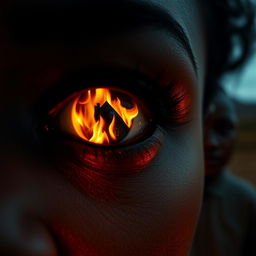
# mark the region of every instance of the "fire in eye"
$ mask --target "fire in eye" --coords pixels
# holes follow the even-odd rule
[[[110,145],[123,143],[138,137],[144,133],[147,126],[146,115],[141,103],[134,97],[127,93],[116,89],[104,88],[93,88],[91,89],[87,89],[74,94],[68,102],[55,110],[51,111],[53,113],[57,111],[60,112],[58,119],[58,124],[61,130],[89,143],[103,145]]]
[[[130,100],[121,100],[120,96],[118,97],[112,90],[105,88],[97,88],[95,89],[87,90],[76,97],[72,105],[72,109],[71,116],[74,129],[79,137],[86,141],[98,144],[108,144],[122,140],[128,133],[132,126],[134,119],[139,115],[138,105]]]

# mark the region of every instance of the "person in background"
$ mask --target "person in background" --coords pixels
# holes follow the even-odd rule
[[[191,253],[191,256],[248,256],[256,255],[256,188],[248,182],[235,176],[228,170],[227,166],[233,151],[237,131],[238,119],[233,101],[227,95],[221,88],[214,97],[210,106],[208,114],[205,121],[204,134],[205,166],[205,185],[202,209]]]

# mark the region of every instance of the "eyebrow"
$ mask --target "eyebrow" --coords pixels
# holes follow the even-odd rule
[[[11,7],[8,16],[8,25],[11,39],[17,44],[29,46],[51,44],[57,44],[73,46],[89,43],[94,40],[99,40],[103,38],[112,37],[143,27],[149,27],[167,31],[172,36],[182,45],[191,61],[196,74],[198,69],[196,59],[191,46],[190,41],[182,26],[164,9],[157,5],[140,1],[123,0],[107,1],[97,0],[84,2],[79,0],[74,1],[65,1],[61,3],[57,1],[40,3],[17,4]]]

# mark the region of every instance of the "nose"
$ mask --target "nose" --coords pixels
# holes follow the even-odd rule
[[[25,158],[20,151],[15,151],[10,145],[10,148],[6,146],[4,150],[0,150],[0,170],[1,168],[0,177],[0,255],[9,256],[57,256],[56,242],[52,233],[48,226],[48,222],[43,210],[46,206],[41,206],[43,198],[40,197],[37,188],[36,176],[33,176],[33,172],[30,170],[36,170]],[[32,183],[36,183],[34,187]]]
[[[207,131],[205,134],[204,142],[206,150],[207,149],[214,149],[218,148],[219,144],[219,139],[217,134],[213,131]]]
[[[26,212],[24,203],[23,203],[21,198],[9,198],[1,202],[0,215],[0,255],[11,256],[57,256],[57,252],[50,234],[49,232],[39,220],[31,218]]]
[[[1,110],[1,117],[4,121],[0,128],[0,191],[0,255],[7,256],[57,256],[57,252],[55,240],[51,232],[47,227],[43,220],[39,217],[40,201],[37,193],[36,186],[32,188],[31,184],[37,183],[36,176],[30,175],[37,172],[37,166],[32,165],[32,160],[27,156],[25,148],[22,144],[29,136],[25,138],[21,136],[29,122],[25,122],[26,118],[9,109]],[[16,120],[20,116],[20,120]],[[28,170],[35,170],[34,172]]]

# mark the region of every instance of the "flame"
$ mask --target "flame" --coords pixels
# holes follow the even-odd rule
[[[105,120],[100,112],[96,118],[97,113],[96,109],[101,107],[107,102],[115,111],[124,122],[128,128],[131,128],[133,123],[134,118],[138,115],[139,111],[138,110],[137,104],[133,103],[133,108],[127,108],[123,106],[121,100],[117,97],[113,97],[111,94],[111,90],[106,88],[98,88],[81,92],[74,100],[72,106],[71,114],[72,124],[78,136],[84,140],[87,141],[98,144],[109,144],[113,141],[118,141],[118,127],[116,123],[116,118],[114,114],[110,123]]]

